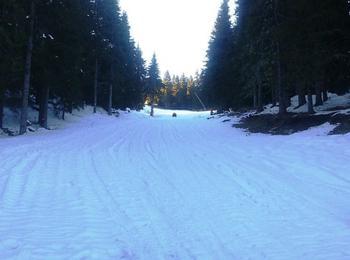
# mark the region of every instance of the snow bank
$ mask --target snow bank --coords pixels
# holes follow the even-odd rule
[[[333,112],[335,112],[331,110],[334,109],[338,108],[337,112],[345,114],[350,114],[350,109],[347,109],[339,110],[339,107],[349,107],[350,105],[350,93],[344,94],[346,95],[338,96],[337,94],[329,93],[328,94],[329,99],[321,106],[314,107],[316,114],[321,114]],[[307,104],[304,105],[296,109],[294,108],[298,107],[298,98],[299,97],[295,96],[291,98],[291,106],[287,108],[287,111],[293,113],[307,113],[308,109]],[[262,114],[277,114],[278,112],[278,106],[274,107],[270,104],[265,107],[263,112],[260,113]],[[315,95],[313,95],[313,102],[315,103],[316,99]]]
[[[60,119],[56,116],[52,107],[50,106],[48,113],[48,125],[50,130],[61,128],[66,126],[67,124],[77,122],[80,118],[85,117],[93,113],[93,106],[87,106],[83,109],[74,109],[72,114],[68,113],[65,113],[65,120]],[[3,126],[8,129],[12,132],[16,134],[19,130],[20,114],[20,109],[11,109],[5,106],[4,113],[4,122]],[[47,130],[41,128],[38,124],[38,111],[29,106],[28,111],[28,121],[32,123],[31,129],[42,132]],[[105,110],[101,108],[98,108],[97,111],[98,114],[106,114]],[[5,135],[0,132],[0,137]],[[27,134],[32,134],[29,130]]]

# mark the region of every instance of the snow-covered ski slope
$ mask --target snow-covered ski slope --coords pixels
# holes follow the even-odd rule
[[[178,118],[171,118],[172,111],[157,111],[154,119],[143,113],[122,114],[120,118],[97,115],[87,116],[63,129],[20,137],[0,139],[0,259],[184,259],[350,259],[350,136],[324,136],[321,128],[289,136],[248,135],[219,119],[206,120],[207,113],[178,112]]]

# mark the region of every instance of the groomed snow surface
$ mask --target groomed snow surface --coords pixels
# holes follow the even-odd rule
[[[122,113],[119,118],[99,114],[86,116],[55,131],[44,131],[20,137],[0,138],[0,259],[212,259],[350,259],[350,135],[338,136],[326,136],[329,126],[325,126],[289,136],[249,135],[240,130],[231,127],[232,122],[222,123],[222,118],[207,120],[208,113],[178,112],[178,118],[171,118],[172,111],[156,110],[156,118],[151,118],[144,112]]]

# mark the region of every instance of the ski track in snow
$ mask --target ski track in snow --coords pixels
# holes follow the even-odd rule
[[[157,111],[158,117],[150,118],[141,113],[132,113],[117,119],[101,115],[88,116],[64,129],[37,135],[0,139],[0,259],[350,259],[350,136],[317,136],[306,132],[287,136],[249,135],[218,120],[206,120],[206,113],[178,112],[178,119],[171,118],[171,111]]]

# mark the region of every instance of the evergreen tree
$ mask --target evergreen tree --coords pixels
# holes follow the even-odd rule
[[[27,127],[27,123],[28,103],[30,87],[32,72],[31,67],[32,69],[32,54],[33,50],[34,32],[34,26],[36,15],[35,11],[36,9],[36,4],[34,0],[32,0],[30,4],[30,10],[28,30],[28,38],[27,43],[25,63],[24,70],[24,80],[22,92],[22,102],[20,122],[20,129],[19,133],[22,134],[26,133]]]
[[[198,95],[200,81],[198,71],[195,78],[191,77],[193,76],[187,77],[184,73],[180,77],[175,74],[172,78],[170,74],[167,70],[164,76],[163,81],[163,86],[158,94],[159,106],[169,109],[197,109],[203,107],[205,107]]]
[[[170,74],[169,71],[166,71],[164,76],[163,79],[163,88],[162,97],[160,97],[161,102],[161,106],[162,105],[167,108],[171,108],[174,104],[173,95],[173,90],[172,79]]]
[[[147,93],[149,97],[151,105],[151,116],[154,116],[154,106],[155,98],[162,86],[162,82],[160,76],[159,68],[157,60],[155,53],[152,58],[151,63],[148,69],[147,74]]]
[[[22,1],[12,0],[14,1],[1,1],[0,6],[0,85],[0,128],[4,128],[3,119],[4,107],[6,104],[6,96],[9,94],[16,95],[19,90],[19,86],[23,84],[23,61],[24,57],[21,54],[26,45],[26,19],[25,18],[28,14],[28,5]]]
[[[145,60],[143,59],[142,52],[139,46],[138,45],[134,51],[134,70],[135,92],[133,97],[134,101],[134,105],[137,109],[141,109],[143,107],[144,101],[144,90],[145,86],[146,76]]]
[[[57,115],[64,118],[64,112],[72,112],[73,108],[83,107],[85,103],[93,104],[95,112],[97,104],[104,107],[111,113],[113,107],[127,107],[138,108],[142,107],[145,78],[145,67],[141,50],[135,46],[134,42],[130,35],[130,29],[126,14],[121,14],[118,1],[112,0],[78,1],[63,0],[23,1],[14,0],[0,2],[0,48],[1,55],[0,64],[0,127],[3,127],[2,118],[4,105],[11,105],[22,110],[20,133],[25,133],[27,121],[26,116],[28,106],[39,110],[39,124],[43,127],[48,127],[48,104],[51,99]],[[32,1],[35,8],[35,17],[30,14]],[[18,96],[23,93],[20,107]],[[20,85],[25,86],[21,90]]]
[[[236,108],[253,107],[261,111],[264,104],[271,103],[279,106],[279,113],[283,116],[287,111],[287,107],[291,105],[290,98],[297,94],[299,98],[299,107],[308,103],[308,110],[312,114],[314,105],[320,105],[327,100],[327,91],[333,91],[339,93],[347,92],[350,81],[347,71],[349,67],[349,60],[348,47],[350,43],[348,7],[346,1],[337,1],[327,0],[317,4],[313,2],[298,0],[294,1],[264,0],[238,0],[236,13],[237,17],[236,22],[232,30],[218,28],[229,28],[225,2],[221,8],[209,47],[207,64],[201,75],[201,94],[205,96],[211,105],[220,108],[230,106]],[[215,42],[224,42],[225,36],[232,41],[228,45],[222,44],[217,49]],[[313,104],[312,94],[316,96],[316,103]]]
[[[228,105],[227,95],[232,85],[229,81],[230,67],[228,57],[231,51],[230,49],[232,45],[233,38],[232,37],[232,25],[230,20],[228,0],[224,0],[221,6],[209,44],[209,48],[207,52],[207,62],[204,71],[203,84],[205,93],[207,97],[207,102],[212,106],[220,107],[222,108]]]

